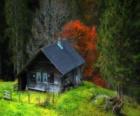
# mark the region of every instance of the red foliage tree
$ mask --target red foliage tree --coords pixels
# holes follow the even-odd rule
[[[65,38],[70,39],[73,43],[74,46],[84,58],[86,62],[86,66],[84,72],[84,77],[92,77],[93,68],[93,64],[95,63],[97,57],[96,44],[96,28],[94,27],[89,27],[85,25],[78,20],[74,21],[72,21],[68,23],[65,25],[64,26],[61,34],[63,38]]]
[[[92,82],[95,83],[95,84],[105,88],[107,87],[107,82],[106,81],[102,79],[101,75],[98,73],[94,72],[93,75]]]

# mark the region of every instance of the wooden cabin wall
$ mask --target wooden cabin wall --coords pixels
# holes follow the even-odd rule
[[[33,72],[31,71],[36,71],[34,72],[39,71],[47,71],[51,73],[52,72],[59,73],[60,74],[50,61],[46,58],[46,55],[45,57],[43,53],[40,53],[31,63],[27,68],[27,70]]]
[[[33,78],[32,74],[35,74],[35,76],[37,72],[46,73],[51,75],[52,73],[54,77],[54,82],[51,84],[54,84],[54,86],[52,85],[50,85],[50,90],[53,90],[52,87],[58,88],[58,92],[60,89],[60,91],[69,86],[76,86],[80,84],[81,83],[82,75],[82,71],[81,67],[76,68],[71,71],[67,74],[63,76],[53,65],[44,55],[45,54],[40,53],[40,55],[39,53],[37,57],[36,55],[36,57],[30,64],[27,68],[25,73],[24,74],[23,76],[22,74],[20,79],[19,77],[20,89],[23,90],[25,89],[27,84],[33,84],[34,85],[39,84],[43,84],[44,82],[40,81],[42,82],[37,83],[33,83],[29,78]],[[29,83],[27,83],[28,78],[30,80]],[[50,80],[49,79],[52,79],[50,78],[48,78],[48,80],[50,83]]]
[[[62,76],[60,72],[58,72],[58,71],[53,65],[44,55],[45,54],[40,53],[31,63],[28,67],[26,73],[27,71],[27,77],[28,75],[27,79],[28,78],[30,82],[27,84],[36,84],[38,83],[33,83],[32,80],[31,82],[29,78],[31,78],[33,77],[29,75],[36,74],[37,72],[46,73],[50,75],[53,74],[54,78],[54,82],[53,82],[56,86],[61,87],[61,76]],[[48,78],[49,83],[50,81],[50,79],[52,78]],[[43,85],[43,82],[42,83]]]
[[[30,65],[30,67],[28,69],[29,72],[36,72],[40,71],[43,72],[47,72],[49,74],[53,73],[55,77],[61,77],[60,71],[59,73],[57,70],[51,63],[48,59],[41,57],[39,58],[38,58],[34,61],[32,65]]]
[[[82,74],[83,70],[82,72],[82,66],[78,66],[80,67],[74,69],[65,75],[62,79],[62,87],[64,91],[67,87],[71,87],[76,86],[80,84],[82,79]]]
[[[68,88],[71,87],[75,86],[74,75],[75,70],[74,70],[70,72],[65,75],[61,78],[61,90],[64,91]]]
[[[78,86],[81,82],[82,78],[82,72],[81,67],[80,67],[76,69],[75,80],[75,81]]]
[[[66,84],[73,86],[76,86],[80,84],[82,79],[82,67],[81,66],[77,68],[76,68],[64,76],[63,79],[62,83],[64,87]]]
[[[62,75],[56,70],[54,70],[54,75],[55,79],[54,80],[54,84],[56,84],[60,86],[61,86],[61,81]]]

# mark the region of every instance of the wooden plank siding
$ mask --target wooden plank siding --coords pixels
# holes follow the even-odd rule
[[[24,76],[25,77],[21,76],[23,77],[19,80],[21,81],[23,78],[27,80],[26,87],[26,88],[35,90],[44,91],[56,91],[56,92],[61,90],[61,79],[60,79],[62,75],[61,75],[53,65],[49,61],[43,54],[39,54],[38,57],[35,58],[33,62],[32,60],[32,63],[27,67],[26,71],[25,75],[26,73],[26,77]],[[48,80],[48,82],[47,83],[41,82],[40,83],[36,82],[36,79],[34,83],[32,80],[33,77],[30,75],[35,74],[35,76],[37,72],[40,72],[41,74],[43,73],[47,73],[49,75],[53,74],[54,76],[54,83],[50,83],[49,81],[49,77]],[[21,85],[23,86],[20,88],[25,89],[25,86],[24,88],[22,83]]]
[[[39,53],[34,60],[27,66],[25,71],[19,78],[19,86],[20,90],[24,90],[28,89],[41,91],[58,92],[64,91],[66,88],[71,87],[78,86],[81,82],[82,74],[82,66],[78,66],[80,67],[74,69],[68,73],[64,75],[61,74],[54,66],[44,55],[45,54]],[[43,75],[43,73],[47,73],[45,74],[50,75],[50,78],[48,75],[47,80],[47,82],[43,82],[42,79],[39,83],[37,80],[37,73],[40,73],[41,75],[41,79],[44,78]],[[35,80],[33,80],[33,75],[35,75]],[[53,82],[50,80],[54,78]],[[53,77],[51,77],[52,74]]]

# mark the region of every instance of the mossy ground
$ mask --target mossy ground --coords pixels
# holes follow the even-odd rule
[[[106,89],[97,86],[88,82],[85,82],[80,86],[76,88],[70,90],[59,95],[32,91],[20,92],[13,91],[13,86],[15,82],[0,82],[0,116],[51,116],[113,116],[114,114],[110,111],[106,112],[104,109],[104,97],[112,96],[116,96],[116,92]],[[122,112],[128,116],[139,116],[140,112],[140,107],[137,103],[132,100],[128,100],[131,98],[126,98],[124,107]],[[12,101],[7,101],[2,98],[3,94],[1,93],[5,90],[8,90],[12,92]],[[29,100],[29,96],[30,94],[30,98]]]

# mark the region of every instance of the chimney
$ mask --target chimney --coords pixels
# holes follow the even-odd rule
[[[57,45],[62,51],[63,49],[63,47],[62,42],[60,38],[60,36],[57,41]]]

